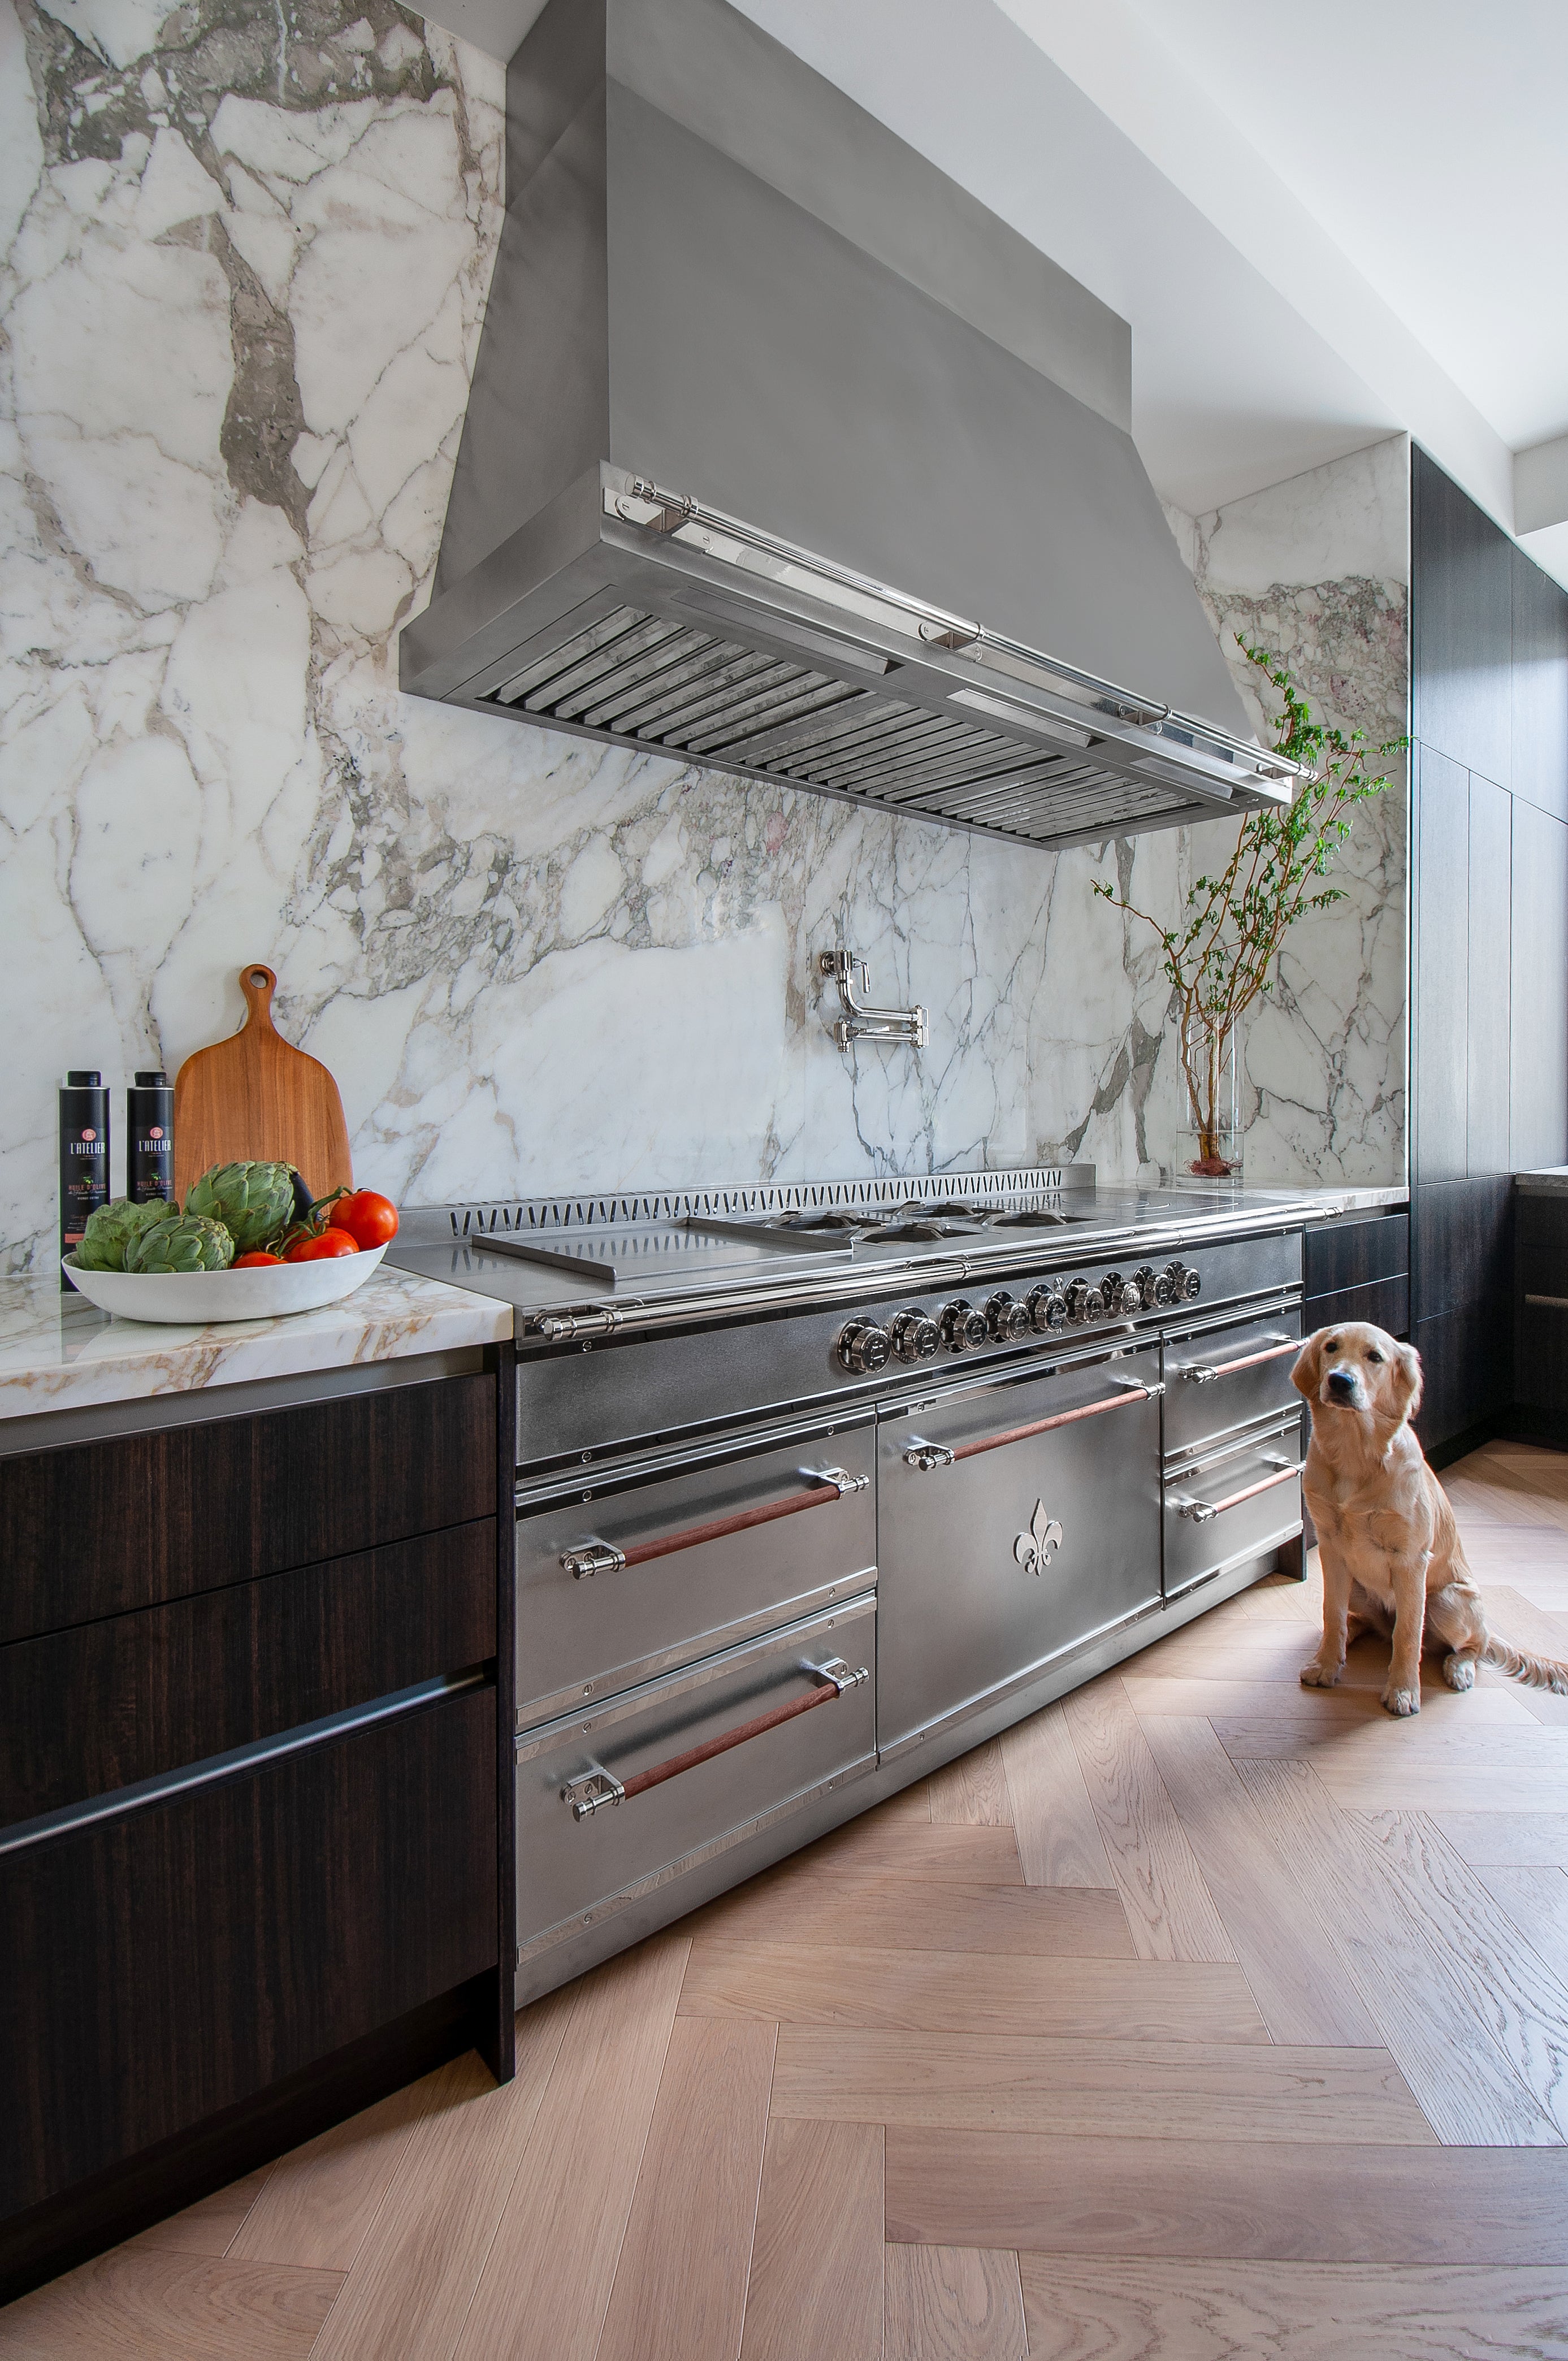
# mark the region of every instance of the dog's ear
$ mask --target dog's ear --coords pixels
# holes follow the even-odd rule
[[[1423,1373],[1420,1353],[1409,1344],[1398,1344],[1395,1348],[1392,1389],[1402,1420],[1409,1420],[1420,1408],[1423,1391]]]
[[[1321,1378],[1322,1343],[1328,1332],[1321,1328],[1306,1340],[1291,1371],[1292,1381],[1297,1389],[1310,1400],[1316,1397]]]

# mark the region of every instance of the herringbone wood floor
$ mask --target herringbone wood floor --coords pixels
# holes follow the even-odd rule
[[[1488,1676],[1465,1698],[1429,1678],[1420,1720],[1396,1725],[1376,1705],[1387,1650],[1363,1642],[1336,1693],[1299,1688],[1317,1603],[1311,1584],[1262,1586],[700,1914],[524,2013],[516,2082],[497,2092],[470,2058],[0,2314],[0,2354],[169,2361],[981,2361],[1282,2356],[1568,2356],[1568,1703]],[[1568,1655],[1568,1458],[1498,1444],[1447,1479],[1497,1627]]]

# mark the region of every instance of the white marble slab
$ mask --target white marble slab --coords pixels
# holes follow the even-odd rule
[[[411,1206],[466,1198],[1091,1159],[1106,1181],[1159,1180],[1184,1116],[1157,944],[1091,894],[1107,881],[1168,922],[1223,827],[1046,854],[404,697],[397,690],[397,628],[427,599],[501,213],[503,68],[419,19],[325,0],[305,18],[258,0],[195,0],[170,14],[145,0],[45,0],[22,21],[0,5],[0,930],[8,949],[6,1131],[0,1148],[0,1264],[49,1269],[55,1247],[55,1089],[66,1067],[98,1066],[118,1093],[133,1069],[178,1062],[240,1021],[239,962],[275,966],[280,1029],[329,1064],[343,1089],[357,1178]],[[1359,821],[1344,869],[1351,899],[1291,935],[1277,994],[1248,1028],[1250,1179],[1382,1183],[1403,1178],[1404,823],[1397,797]],[[1316,703],[1381,735],[1402,723],[1406,683],[1400,443],[1179,525],[1217,632],[1251,629],[1291,658]],[[815,955],[840,941],[869,961],[874,999],[929,1008],[931,1046],[835,1048]]]
[[[89,1408],[256,1380],[348,1367],[501,1341],[512,1334],[512,1307],[437,1281],[383,1268],[350,1298],[323,1310],[269,1320],[185,1328],[111,1318],[47,1279],[0,1280],[0,1420]]]

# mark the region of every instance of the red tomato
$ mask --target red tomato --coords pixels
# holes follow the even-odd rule
[[[399,1230],[398,1211],[383,1194],[363,1189],[336,1202],[330,1211],[330,1224],[347,1232],[362,1251],[388,1244]]]
[[[230,1268],[238,1268],[282,1267],[283,1257],[266,1251],[255,1250],[237,1257]]]
[[[288,1249],[286,1258],[290,1263],[303,1262],[350,1255],[359,1250],[351,1235],[345,1231],[330,1226],[321,1234],[304,1237]]]

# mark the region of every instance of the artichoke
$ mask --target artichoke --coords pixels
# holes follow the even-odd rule
[[[188,1213],[171,1214],[140,1233],[126,1259],[126,1271],[147,1275],[219,1270],[230,1265],[236,1251],[232,1235],[223,1223]]]
[[[237,1254],[258,1249],[290,1224],[295,1208],[294,1176],[291,1167],[280,1161],[239,1161],[210,1168],[192,1187],[186,1196],[185,1212],[222,1224],[229,1232]]]
[[[93,1210],[71,1259],[79,1269],[124,1271],[129,1251],[147,1228],[166,1219],[173,1210],[163,1199],[141,1204],[119,1198]]]

